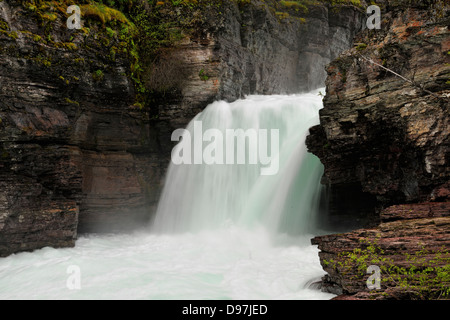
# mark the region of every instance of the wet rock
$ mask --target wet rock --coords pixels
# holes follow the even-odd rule
[[[450,168],[448,162],[450,151],[449,128],[450,87],[448,81],[450,75],[449,56],[450,33],[448,26],[450,6],[444,1],[419,1],[414,3],[386,1],[383,8],[383,26],[381,30],[364,31],[357,36],[355,48],[344,53],[328,66],[327,93],[320,116],[321,124],[311,129],[307,142],[309,149],[321,159],[325,166],[324,183],[341,191],[359,186],[359,191],[377,200],[367,204],[365,210],[378,216],[378,222],[352,232],[318,237],[312,241],[319,246],[321,263],[328,274],[323,280],[323,287],[337,294],[344,294],[338,299],[431,299],[448,298],[448,279],[440,276],[446,273],[450,262],[450,207],[449,188]],[[381,290],[369,290],[366,282],[370,276],[367,272],[368,265],[378,265],[381,270]],[[334,203],[329,203],[333,209],[340,208]]]
[[[323,290],[339,295],[351,296],[363,299],[435,299],[441,297],[446,297],[445,290],[449,284],[447,278],[438,279],[436,273],[447,268],[450,260],[450,202],[390,207],[383,211],[381,217],[383,221],[378,227],[370,229],[362,229],[342,234],[329,235],[316,237],[311,242],[321,250],[320,255],[321,263],[327,274],[323,279]],[[367,281],[370,275],[366,270],[371,264],[382,268],[381,277],[381,288],[377,290],[370,290],[367,286]],[[391,221],[395,215],[400,220]]]
[[[362,32],[356,41],[367,45],[364,49],[354,48],[346,52],[328,66],[327,91],[321,116],[321,125],[312,129],[307,141],[308,149],[318,156],[325,165],[324,183],[331,185],[361,185],[361,191],[376,196],[379,202],[385,205],[407,202],[426,201],[431,198],[434,190],[448,181],[450,174],[448,159],[450,152],[449,129],[449,90],[448,79],[450,72],[448,51],[450,34],[445,21],[448,11],[448,5],[443,12],[443,16],[438,22],[434,12],[417,4],[409,7],[394,7],[383,15],[386,21],[383,30]],[[414,85],[371,63],[368,58],[400,74],[407,79],[414,79]],[[405,26],[418,24],[417,29],[409,29]]]

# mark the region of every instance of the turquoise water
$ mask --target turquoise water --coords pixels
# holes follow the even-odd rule
[[[262,164],[218,165],[171,165],[154,224],[135,233],[124,235],[93,235],[81,237],[74,248],[62,249],[45,248],[31,253],[20,253],[0,260],[0,299],[245,299],[331,299],[332,295],[308,288],[308,282],[324,275],[319,261],[317,248],[309,244],[315,232],[314,224],[317,208],[320,177],[323,169],[319,161],[306,152],[304,140],[310,127],[318,122],[318,110],[323,106],[318,91],[304,95],[288,96],[253,96],[231,104],[223,102],[214,103],[194,120],[202,121],[204,128],[279,129],[279,169],[276,175],[261,175]]]
[[[300,235],[311,230],[318,201],[317,196],[320,190],[320,179],[323,173],[323,167],[318,159],[306,151],[305,140],[310,128],[319,123],[319,111],[322,107],[322,98],[317,92],[307,94],[288,96],[251,96],[233,103],[216,102],[209,106],[186,128],[190,135],[189,141],[198,141],[195,137],[195,124],[201,121],[204,132],[211,128],[218,129],[226,136],[226,130],[278,130],[278,148],[267,148],[278,150],[276,156],[272,153],[273,163],[278,162],[278,172],[272,175],[261,175],[261,169],[265,166],[258,161],[253,165],[247,156],[245,164],[228,164],[198,165],[192,164],[170,165],[163,194],[161,198],[153,230],[157,232],[175,232],[209,230],[231,224],[243,227],[262,225],[273,234],[286,233]],[[261,139],[252,145],[247,141],[247,149],[257,155]],[[222,160],[230,152],[224,150]],[[268,146],[272,145],[272,139],[267,138]],[[192,159],[194,151],[197,146],[192,146]],[[204,150],[209,143],[203,143]]]
[[[290,239],[281,238],[274,242],[264,229],[249,231],[232,227],[193,234],[163,235],[152,235],[145,233],[129,235],[94,235],[79,239],[75,249],[57,249],[47,248],[30,253],[21,253],[0,260],[0,299],[197,299],[331,299],[332,295],[305,288],[309,280],[319,277],[324,274],[319,263],[317,249],[309,245],[309,237]],[[79,289],[71,289],[71,274],[67,273],[71,266],[77,266],[79,270]]]

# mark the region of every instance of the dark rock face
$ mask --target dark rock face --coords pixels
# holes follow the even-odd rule
[[[78,232],[124,229],[149,217],[147,212],[158,199],[158,190],[152,190],[151,182],[158,185],[167,162],[153,156],[159,152],[157,132],[151,129],[147,114],[134,108],[134,86],[124,74],[129,63],[122,57],[117,57],[115,64],[98,57],[106,54],[98,40],[94,29],[87,34],[69,32],[61,22],[51,31],[52,41],[45,40],[44,29],[40,23],[16,1],[2,1],[0,5],[0,16],[3,27],[0,38],[0,257],[18,251],[30,250],[47,246],[61,247],[74,245]],[[103,70],[98,80],[93,76],[96,70]]]
[[[310,151],[320,157],[325,166],[324,182],[333,185],[360,183],[363,191],[377,196],[380,201],[387,204],[416,201],[425,201],[431,197],[434,189],[448,181],[450,174],[448,160],[450,156],[449,125],[449,86],[447,82],[449,77],[449,32],[444,17],[436,22],[436,14],[418,3],[416,7],[394,7],[383,16],[387,21],[383,30],[362,33],[356,41],[368,47],[364,50],[352,49],[333,61],[328,68],[327,91],[321,116],[321,125],[312,129],[307,141]],[[431,91],[432,95],[367,61],[364,56],[391,69]]]
[[[81,176],[75,165],[70,161],[70,154],[76,151],[69,146],[52,144],[43,146],[37,143],[19,141],[3,143],[4,149],[0,165],[1,172],[0,177],[0,257],[15,252],[48,246],[61,247],[74,246],[79,214],[79,209],[74,192],[80,193]]]
[[[218,34],[218,52],[221,62],[220,69],[221,87],[219,91],[219,98],[233,100],[248,94],[275,94],[284,93],[289,94],[309,91],[323,86],[326,77],[325,66],[341,52],[349,48],[355,35],[362,27],[362,14],[355,7],[345,6],[333,9],[325,5],[318,5],[310,7],[305,20],[296,19],[280,20],[269,7],[262,2],[255,1],[253,6],[245,7],[239,12],[238,8],[234,6],[228,8],[223,25]]]
[[[325,166],[324,183],[342,192],[359,184],[359,191],[377,200],[368,204],[365,210],[378,216],[380,223],[372,223],[366,228],[342,234],[319,237],[312,241],[319,246],[322,266],[328,273],[323,282],[324,286],[337,294],[344,294],[352,298],[399,299],[410,298],[431,299],[447,297],[444,288],[449,286],[448,280],[438,278],[449,263],[449,214],[450,142],[449,138],[450,118],[450,69],[449,65],[450,33],[448,26],[450,7],[444,1],[418,1],[412,4],[387,1],[384,8],[382,31],[365,31],[356,37],[356,47],[344,53],[328,66],[327,94],[324,100],[325,107],[321,112],[321,125],[313,128],[307,142],[309,149],[319,157]],[[381,266],[385,280],[380,291],[372,292],[366,288],[366,268],[370,263]],[[339,208],[331,201],[330,205],[338,212]],[[433,279],[439,279],[444,285],[439,285]],[[404,79],[394,75],[391,71],[401,75]]]
[[[310,7],[308,13],[291,12],[290,18],[282,19],[278,17],[269,2],[255,0],[239,8],[234,2],[224,2],[220,15],[215,12],[205,25],[189,38],[181,41],[174,50],[168,51],[166,60],[181,61],[186,79],[175,94],[165,94],[159,106],[159,120],[170,129],[166,133],[184,126],[208,104],[216,100],[234,101],[250,94],[291,94],[309,91],[323,86],[326,78],[325,66],[341,52],[349,48],[355,35],[363,26],[363,15],[360,10],[352,6],[341,6],[333,9],[329,5],[319,4]],[[165,138],[168,142],[171,136]]]

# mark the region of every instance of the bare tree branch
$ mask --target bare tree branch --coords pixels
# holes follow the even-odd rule
[[[408,79],[388,68],[387,68],[371,59],[364,56],[362,54],[358,53],[360,57],[368,62],[373,64],[383,69],[384,70],[389,72],[400,78],[405,81],[425,92],[431,95],[436,98],[441,99],[441,97],[430,91],[424,88],[423,84],[419,84],[413,80]],[[414,73],[414,78],[415,76],[415,71]]]

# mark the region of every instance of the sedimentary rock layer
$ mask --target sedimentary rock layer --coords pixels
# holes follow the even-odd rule
[[[313,243],[319,246],[322,265],[329,274],[323,279],[324,289],[355,298],[400,299],[405,298],[433,299],[449,297],[448,269],[450,254],[450,202],[449,191],[450,165],[450,31],[448,26],[450,7],[446,1],[418,1],[411,3],[404,1],[385,1],[383,9],[381,30],[367,30],[357,36],[354,48],[344,53],[328,66],[327,91],[320,117],[322,125],[312,128],[307,141],[308,148],[319,157],[325,166],[324,183],[341,191],[359,186],[359,191],[377,200],[367,204],[366,210],[374,212],[381,223],[347,233],[314,238]],[[366,286],[367,268],[371,263],[381,267],[381,290],[370,291]]]
[[[450,201],[441,203],[426,203],[418,205],[399,205],[388,208],[382,212],[381,217],[382,221],[378,227],[369,229],[360,229],[349,233],[316,237],[311,241],[321,249],[320,255],[321,263],[327,274],[323,280],[323,290],[338,294],[340,299],[426,299],[449,298],[447,290],[450,285],[450,280],[447,275],[450,261]],[[380,288],[374,290],[367,287],[367,281],[372,274],[368,269],[372,264],[380,268]]]

